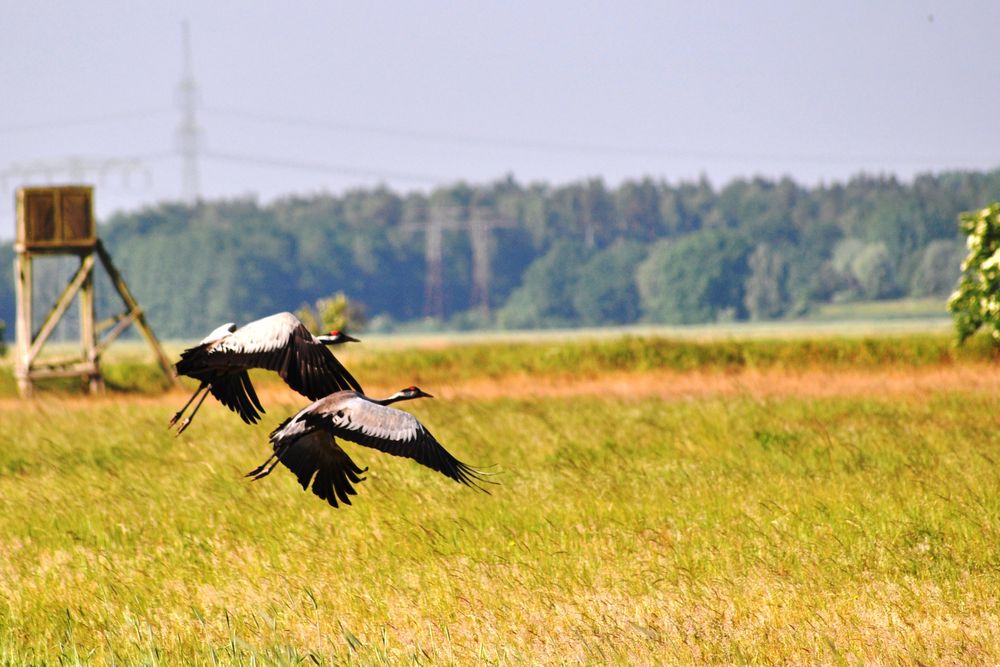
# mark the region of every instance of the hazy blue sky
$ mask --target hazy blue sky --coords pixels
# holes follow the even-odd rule
[[[994,168],[1000,163],[1000,2],[863,1],[859,2],[326,2],[27,2],[2,0],[0,144],[1,195],[12,202],[11,166],[63,161],[69,155],[97,159],[142,157],[142,168],[127,183],[118,169],[97,180],[99,212],[180,196],[180,161],[176,158],[182,22],[189,21],[204,152],[199,171],[203,196],[256,194],[265,201],[289,192],[341,191],[382,181],[401,189],[423,189],[460,179],[484,183],[512,172],[518,180],[560,183],[600,175],[612,184],[644,174],[674,182],[706,175],[717,185],[739,176],[790,176],[807,183],[841,180],[861,171],[911,176],[922,171]],[[11,204],[0,207],[0,237],[10,236]]]

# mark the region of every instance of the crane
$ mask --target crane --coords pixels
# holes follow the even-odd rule
[[[349,495],[357,495],[353,485],[365,480],[361,476],[368,468],[360,469],[336,441],[337,437],[393,455],[410,458],[458,482],[488,493],[480,484],[488,481],[483,478],[487,474],[461,462],[444,449],[422,423],[409,413],[389,406],[394,402],[432,396],[415,386],[410,386],[384,399],[373,399],[355,391],[339,391],[312,403],[280,424],[270,435],[273,453],[266,461],[245,475],[255,480],[266,477],[280,461],[295,475],[304,490],[311,487],[314,494],[336,508],[339,500],[350,506]]]
[[[199,386],[189,400],[170,420],[170,427],[179,422],[178,435],[186,429],[209,393],[249,424],[256,423],[264,411],[248,375],[248,369],[261,368],[276,371],[292,389],[313,400],[341,390],[362,391],[360,384],[325,346],[358,341],[345,333],[335,330],[326,335],[313,336],[296,316],[288,312],[282,312],[249,323],[238,329],[234,323],[227,323],[217,328],[197,345],[182,351],[180,360],[175,366],[178,374],[199,380]],[[201,395],[191,413],[182,420],[183,413]]]

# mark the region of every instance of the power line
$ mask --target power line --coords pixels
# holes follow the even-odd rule
[[[16,125],[0,126],[0,134],[6,134],[59,129],[109,123],[115,123],[125,120],[148,118],[174,111],[166,107],[162,107],[91,116],[80,117],[69,119],[62,119]]]
[[[355,167],[329,163],[293,160],[271,157],[213,151],[202,153],[205,158],[223,161],[304,171],[331,173],[368,178],[387,179],[434,184],[453,179],[451,177],[421,173],[383,170]]]
[[[776,153],[728,152],[660,147],[641,147],[599,144],[541,141],[510,137],[461,134],[312,118],[284,116],[219,107],[200,107],[204,113],[226,116],[257,122],[296,128],[316,128],[348,133],[406,139],[447,145],[486,146],[554,153],[594,154],[618,157],[638,157],[675,159],[729,160],[842,164],[873,163],[896,164],[925,164],[947,160],[951,162],[967,162],[969,157],[932,155],[916,156],[843,155],[799,153],[785,154]],[[15,125],[0,126],[0,134],[9,134],[62,129],[155,117],[177,111],[167,106],[120,112]],[[336,167],[336,170],[346,173],[367,173],[371,170]],[[416,181],[435,177],[420,176]]]
[[[205,112],[252,121],[292,127],[318,128],[344,132],[373,135],[455,145],[477,145],[524,149],[547,152],[594,153],[605,153],[627,155],[663,156],[664,151],[638,148],[526,140],[510,137],[458,134],[383,126],[377,126],[312,118],[279,116],[219,107],[206,107]]]
[[[43,159],[36,159],[11,163],[5,168],[0,170],[0,180],[10,178],[21,178],[33,175],[42,175],[53,172],[64,173],[78,171],[87,171],[98,172],[121,167],[141,167],[141,163],[166,159],[177,158],[174,153],[161,152],[155,153],[120,156],[103,156],[99,157],[83,156],[74,156]]]
[[[823,163],[832,164],[880,163],[893,164],[924,164],[944,159],[957,162],[968,161],[968,157],[929,155],[920,156],[848,155],[798,153],[738,152],[670,148],[662,146],[644,147],[601,144],[543,141],[511,137],[464,134],[375,125],[325,119],[276,115],[222,107],[206,107],[206,113],[292,128],[310,128],[453,145],[485,146],[553,153],[594,154],[618,157],[640,157],[668,159],[737,160],[751,161]]]

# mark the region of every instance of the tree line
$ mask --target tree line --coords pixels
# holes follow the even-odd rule
[[[903,182],[889,176],[858,176],[846,182],[807,187],[790,180],[742,179],[717,188],[704,179],[673,184],[647,178],[609,187],[598,178],[568,185],[522,184],[509,177],[486,185],[457,184],[427,193],[400,194],[382,186],[338,195],[291,196],[266,205],[247,199],[162,204],[114,216],[100,226],[100,233],[160,337],[195,339],[224,321],[242,322],[280,310],[294,310],[341,292],[364,309],[371,329],[425,326],[445,328],[591,326],[644,322],[672,324],[803,316],[822,303],[914,296],[947,296],[955,286],[964,252],[957,216],[1000,198],[1000,170],[985,172],[947,172]],[[75,260],[64,258],[38,270],[40,300],[61,287]],[[0,280],[0,318],[11,323],[14,313],[13,280]],[[98,283],[98,309],[113,312],[112,291]],[[0,246],[0,261],[10,267],[14,254],[10,245]]]

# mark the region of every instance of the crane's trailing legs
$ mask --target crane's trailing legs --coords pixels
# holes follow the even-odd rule
[[[186,418],[181,421],[176,434],[179,436],[187,427],[191,422],[194,416],[206,398],[210,391],[211,387],[211,383],[202,383],[185,404],[172,418],[169,423],[169,427],[173,427],[182,416],[185,411],[198,396],[200,392],[202,397],[198,401],[193,410]]]
[[[274,453],[263,463],[259,466],[245,475],[245,477],[252,477],[252,482],[265,477],[270,474],[280,461],[280,457],[288,448],[289,444],[284,444],[274,449]]]
[[[251,477],[254,481],[267,476],[279,462],[277,454],[272,454],[265,462],[245,475],[247,477]]]
[[[173,426],[180,418],[188,407],[205,387],[204,383],[202,383],[180,410],[172,417],[169,423],[169,426]]]

